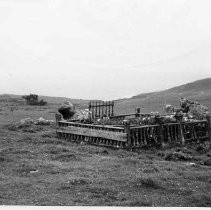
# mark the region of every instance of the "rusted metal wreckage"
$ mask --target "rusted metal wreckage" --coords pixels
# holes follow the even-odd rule
[[[56,128],[57,137],[68,141],[79,142],[85,142],[90,144],[120,148],[139,148],[145,146],[149,146],[153,145],[160,146],[171,143],[180,143],[184,145],[186,142],[193,141],[198,141],[211,138],[210,116],[209,116],[202,120],[197,120],[186,122],[182,122],[182,118],[181,115],[175,116],[176,122],[166,123],[162,121],[162,116],[155,117],[155,124],[151,125],[142,125],[132,122],[135,120],[144,118],[151,115],[148,113],[140,113],[140,108],[137,108],[135,112],[131,114],[114,115],[114,101],[92,101],[89,103],[90,119],[90,123],[79,122],[68,120],[62,120],[62,116],[60,114],[56,114],[56,118],[57,130]],[[94,123],[104,118],[117,123],[111,124],[98,124]],[[134,120],[125,120],[129,117]]]

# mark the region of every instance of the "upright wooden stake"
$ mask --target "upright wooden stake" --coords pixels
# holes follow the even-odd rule
[[[208,129],[208,135],[210,141],[211,139],[211,116],[207,116],[206,119],[207,117]]]
[[[110,102],[109,100],[108,105],[109,111],[108,112],[108,116],[110,116]]]
[[[130,147],[131,147],[131,139],[130,126],[130,122],[128,121],[125,122],[125,128],[124,126],[125,131],[127,134],[127,146]]]
[[[110,116],[114,116],[114,100],[112,103],[112,115]]]
[[[56,113],[55,115],[56,121],[56,126],[60,125],[59,124],[59,120],[60,122],[62,118],[61,114]]]
[[[161,145],[162,149],[164,146],[164,131],[162,123],[159,123],[159,132]]]
[[[140,115],[140,108],[136,108],[136,112],[135,117],[139,117]]]
[[[107,113],[107,102],[105,102],[105,112],[106,118],[108,116]]]

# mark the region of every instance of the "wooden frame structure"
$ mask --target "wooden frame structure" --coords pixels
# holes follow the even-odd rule
[[[58,114],[56,117],[57,127],[56,133],[58,138],[62,138],[69,141],[80,142],[87,142],[91,144],[121,148],[138,148],[143,146],[158,145],[162,146],[167,143],[177,143],[184,144],[189,141],[197,141],[204,139],[211,139],[211,134],[210,117],[207,117],[207,120],[202,120],[191,122],[181,122],[151,125],[139,126],[135,126],[131,125],[126,121],[124,127],[101,125],[85,124],[81,123],[62,121]]]

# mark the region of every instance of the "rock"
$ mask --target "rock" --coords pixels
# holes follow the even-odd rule
[[[51,120],[47,120],[41,117],[34,123],[37,125],[49,125],[53,123],[55,121]]]
[[[195,163],[189,162],[191,163],[187,163],[187,165],[195,167],[197,165]]]
[[[64,102],[59,108],[58,111],[61,115],[62,113],[63,118],[66,120],[72,118],[76,112],[75,109],[74,105],[70,102],[68,101]]]
[[[20,122],[21,125],[29,124],[33,124],[34,122],[34,120],[30,118],[24,118],[26,119],[22,119]]]

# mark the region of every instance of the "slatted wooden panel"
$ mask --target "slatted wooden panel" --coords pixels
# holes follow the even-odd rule
[[[204,121],[193,122],[177,123],[171,123],[159,125],[149,125],[145,126],[133,127],[130,128],[131,144],[132,147],[136,147],[148,145],[159,145],[165,143],[177,142],[181,142],[181,140],[183,137],[185,142],[187,141],[204,139],[208,139],[209,137],[208,127],[208,123],[205,119]]]
[[[79,123],[69,122],[64,121],[60,121],[58,122],[57,133],[57,137],[59,138],[63,138],[69,141],[80,142],[87,142],[91,144],[104,146],[108,146],[120,148],[124,148],[126,146],[127,140],[127,133],[124,132],[124,128],[119,127],[105,126],[96,125]]]
[[[104,116],[109,117],[114,115],[114,101],[90,101],[89,106],[89,111],[91,111],[92,115],[92,117],[93,119],[98,118],[100,118]]]

